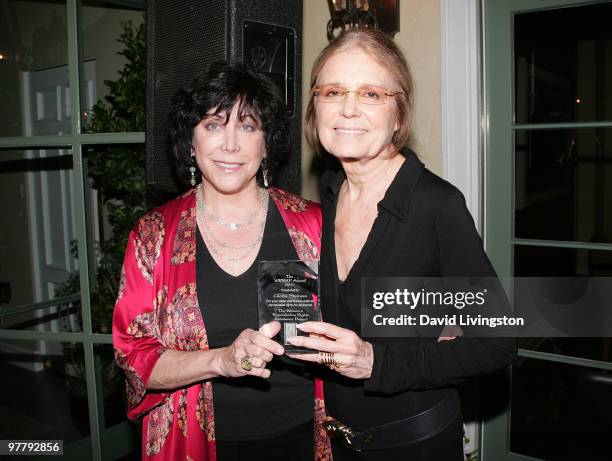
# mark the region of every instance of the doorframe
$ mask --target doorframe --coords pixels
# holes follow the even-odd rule
[[[441,0],[441,54],[442,98],[442,132],[443,176],[462,191],[479,232],[483,233],[483,159],[482,86],[480,0]]]
[[[481,235],[484,229],[483,195],[483,146],[482,99],[481,18],[480,0],[441,0],[441,76],[443,176],[464,194],[467,206]],[[465,435],[469,441],[464,448],[469,454],[480,448],[482,421],[478,420],[465,424]]]

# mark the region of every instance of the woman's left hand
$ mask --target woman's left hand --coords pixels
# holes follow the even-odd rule
[[[311,333],[311,337],[297,336],[288,340],[292,345],[309,348],[317,351],[332,353],[336,366],[330,365],[330,368],[347,377],[355,379],[368,379],[371,375],[374,359],[372,346],[369,342],[363,341],[354,331],[324,322],[312,321],[299,324],[297,328],[304,332]],[[313,354],[304,353],[286,354],[292,358],[321,364],[321,356],[318,352]]]

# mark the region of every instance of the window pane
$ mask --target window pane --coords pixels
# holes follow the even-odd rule
[[[101,434],[102,460],[115,460],[122,459],[129,460],[140,459],[140,439],[138,422],[129,421],[126,416],[127,404],[123,371],[115,365],[113,347],[109,344],[96,344],[94,348],[97,383],[100,413],[99,412]]]
[[[119,286],[121,271],[128,235],[145,209],[145,151],[142,145],[110,145],[105,146],[88,146],[84,152],[85,163],[92,200],[88,212],[88,228],[91,232],[92,247],[94,254],[90,257],[91,301],[93,331],[97,333],[111,333],[112,314]]]
[[[65,1],[53,0],[4,0],[0,12],[0,99],[2,106],[0,113],[0,136],[48,135],[70,132],[70,93],[68,87],[66,7]]]
[[[78,260],[76,256],[76,232],[73,197],[72,156],[70,150],[44,149],[45,150],[0,151],[0,194],[3,203],[0,209],[0,222],[7,224],[0,227],[0,302],[3,308],[0,315],[7,313],[7,308],[52,300],[73,295],[73,300],[54,306],[3,317],[0,326],[4,328],[44,331],[81,331],[78,277],[79,273]]]
[[[612,241],[612,129],[595,129],[555,130],[518,130],[515,135],[515,172],[514,183],[515,237],[520,238],[606,243]]]
[[[510,448],[512,452],[552,461],[597,460],[609,459],[612,448],[612,442],[609,435],[612,430],[612,372],[588,368],[530,359],[522,359],[513,369],[511,425],[510,432]]]
[[[612,16],[612,2],[601,2],[599,4],[516,14],[514,18],[515,86],[515,119],[517,123],[575,122],[612,120],[612,30],[610,23]]]
[[[612,275],[612,247],[610,251],[600,250],[591,250],[534,246],[530,245],[514,245],[514,277],[560,277],[583,276],[605,276]]]
[[[514,249],[514,258],[515,276],[530,277],[547,277],[596,276],[603,276],[612,275],[612,251],[603,251],[531,246],[516,245]],[[608,338],[522,338],[519,344],[521,348],[602,361],[612,361],[612,340]]]
[[[0,420],[0,433],[3,439],[59,439],[64,441],[64,453],[79,456],[71,459],[91,459],[90,429],[82,345],[71,343],[60,343],[41,341],[13,341],[1,340],[0,345],[0,374],[2,378],[2,391],[0,395],[0,406],[2,413]],[[13,459],[25,459],[22,455]]]
[[[129,7],[116,4],[121,3],[139,5],[138,1],[124,2],[110,2],[96,0],[85,2],[82,8],[82,22],[83,64],[82,87],[86,89],[82,96],[83,112],[83,132],[111,132],[144,131],[145,63],[144,0],[140,1],[141,7],[135,6]]]

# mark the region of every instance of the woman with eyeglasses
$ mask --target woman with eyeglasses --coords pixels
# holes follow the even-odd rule
[[[453,386],[470,377],[503,369],[515,359],[517,347],[515,338],[444,337],[438,338],[393,338],[361,337],[361,285],[364,277],[451,276],[495,276],[462,195],[455,187],[427,170],[414,152],[405,147],[409,136],[413,97],[413,83],[405,58],[392,40],[380,31],[367,28],[356,28],[344,32],[322,51],[314,63],[311,76],[311,94],[306,113],[306,135],[311,145],[320,151],[324,150],[337,159],[342,169],[323,174],[321,194],[323,217],[321,268],[321,303],[324,322],[306,322],[297,327],[311,335],[292,338],[292,343],[319,352],[295,356],[307,361],[323,363],[332,369],[325,374],[325,395],[329,418],[328,431],[339,438],[332,443],[334,460],[362,460],[459,461],[463,459],[462,420],[457,390]]]

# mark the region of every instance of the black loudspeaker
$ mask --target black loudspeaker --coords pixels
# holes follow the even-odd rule
[[[196,76],[217,60],[242,61],[249,66],[268,75],[275,81],[286,100],[291,117],[291,131],[293,146],[288,165],[279,179],[280,186],[297,194],[300,189],[301,93],[302,0],[148,0],[146,15],[147,37],[147,55],[146,174],[149,199],[154,205],[184,190],[176,179],[174,164],[169,144],[167,124],[170,101],[177,89],[188,86]]]

